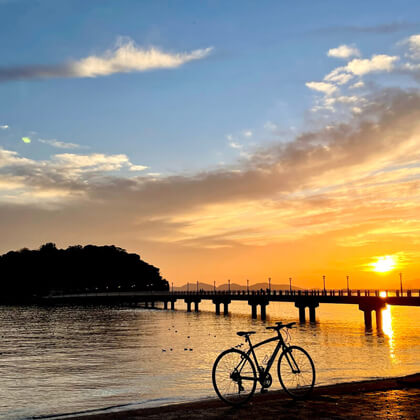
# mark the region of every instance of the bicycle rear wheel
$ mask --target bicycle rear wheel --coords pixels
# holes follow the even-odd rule
[[[303,348],[296,346],[291,346],[284,350],[279,359],[278,364],[278,376],[281,384],[285,391],[295,399],[302,399],[307,397],[311,392],[314,386],[315,380],[315,369],[314,364],[310,356]]]
[[[212,375],[212,380],[214,388],[219,398],[228,404],[235,406],[243,404],[250,400],[255,391],[257,380],[257,376],[255,366],[247,354],[241,351],[234,349],[228,349],[220,354],[217,358],[213,366]]]

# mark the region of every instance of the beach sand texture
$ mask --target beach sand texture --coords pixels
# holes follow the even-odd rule
[[[169,420],[182,419],[240,419],[244,420],[275,419],[381,419],[420,419],[420,374],[405,376],[406,377],[339,384],[335,385],[316,387],[310,399],[303,401],[293,401],[282,391],[269,392],[265,394],[256,393],[250,403],[238,408],[231,408],[217,399],[205,400],[193,402],[159,407],[111,412],[76,414],[69,418],[87,420],[132,420],[145,419],[152,420],[165,419]]]

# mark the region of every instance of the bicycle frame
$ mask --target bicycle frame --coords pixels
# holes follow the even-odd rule
[[[270,371],[273,364],[280,350],[284,351],[287,360],[291,368],[294,373],[299,373],[300,370],[295,361],[293,357],[287,351],[287,345],[282,336],[280,332],[279,332],[278,336],[267,339],[260,342],[254,345],[253,346],[250,339],[248,335],[245,339],[249,346],[249,350],[245,353],[249,358],[251,354],[258,372],[258,380],[262,385],[262,382],[266,376]],[[254,349],[274,341],[278,341],[278,343],[267,363],[265,370],[259,363],[256,355]],[[236,369],[240,372],[242,368],[241,365],[246,361],[241,361]],[[249,380],[253,380],[255,378],[241,377],[241,379]]]

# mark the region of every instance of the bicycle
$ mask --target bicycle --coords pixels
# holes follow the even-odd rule
[[[252,345],[250,337],[256,331],[238,331],[237,335],[245,338],[245,342],[250,346],[246,352],[235,348],[231,348],[222,352],[215,360],[212,372],[212,380],[214,389],[221,400],[232,406],[238,406],[247,402],[252,398],[258,382],[262,385],[261,392],[265,392],[272,384],[271,368],[279,351],[282,350],[278,360],[277,371],[280,383],[284,390],[294,399],[304,399],[311,393],[315,382],[315,366],[309,354],[301,347],[289,345],[290,334],[288,330],[297,323],[293,322],[286,324],[277,321],[276,325],[265,328],[277,331],[277,336],[273,337]],[[274,341],[278,341],[277,345],[267,362],[265,370],[258,362],[254,349]],[[285,329],[286,341],[282,335],[282,329]],[[255,362],[255,366],[251,359],[251,355]]]

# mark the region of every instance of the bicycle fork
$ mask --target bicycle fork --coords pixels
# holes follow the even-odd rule
[[[296,374],[301,373],[301,372],[292,354],[292,350],[288,349],[285,351],[285,355],[291,369],[292,369],[292,373]]]

